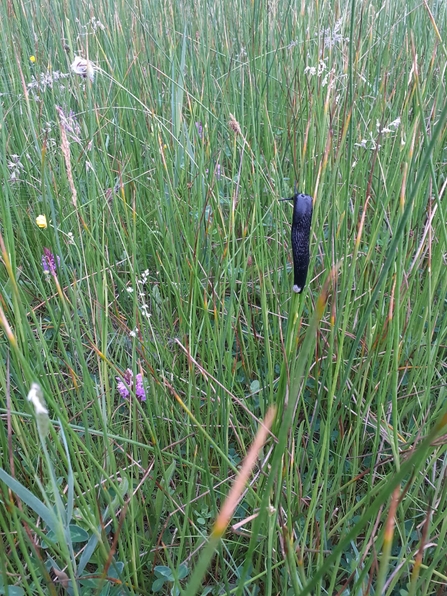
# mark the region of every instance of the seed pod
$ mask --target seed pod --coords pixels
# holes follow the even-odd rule
[[[311,196],[299,193],[288,199],[282,200],[294,200],[294,206],[291,233],[291,238],[294,266],[294,280],[293,291],[300,294],[304,288],[306,280],[310,257],[309,251],[310,231],[313,208],[312,204],[313,200]]]

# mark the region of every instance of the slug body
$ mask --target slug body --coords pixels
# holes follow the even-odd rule
[[[289,199],[294,201],[293,218],[291,232],[291,239],[293,255],[294,269],[294,280],[293,291],[297,293],[301,293],[305,285],[308,269],[310,257],[309,248],[311,223],[313,210],[313,200],[311,196],[304,194],[298,193]]]

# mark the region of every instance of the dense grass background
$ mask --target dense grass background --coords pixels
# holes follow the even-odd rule
[[[8,0],[1,7],[0,29],[3,41],[0,57],[1,289],[0,381],[1,385],[0,594],[89,594],[340,594],[447,594],[446,375],[447,371],[446,52],[447,5],[444,1],[258,2],[231,0],[224,2],[28,2]],[[291,297],[290,205],[277,200],[293,194],[295,187],[314,197],[309,280],[303,295]],[[261,422],[271,405],[276,405],[276,419],[223,539],[213,525]],[[27,396],[32,382],[40,383],[52,421],[47,439],[40,432]],[[116,387],[127,369],[142,375],[148,400],[122,399]],[[75,55],[90,59],[97,67],[93,83],[69,70]],[[41,266],[45,248],[55,255],[57,271],[45,274]],[[38,215],[46,215],[47,228],[36,225]]]

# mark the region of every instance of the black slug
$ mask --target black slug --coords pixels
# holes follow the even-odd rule
[[[291,232],[291,239],[293,255],[294,269],[294,280],[293,291],[300,294],[304,288],[306,280],[310,257],[309,250],[311,220],[313,211],[313,200],[311,196],[305,194],[297,193],[289,199],[281,199],[284,200],[293,200],[294,204],[292,225]]]

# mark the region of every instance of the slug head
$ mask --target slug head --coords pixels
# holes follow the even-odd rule
[[[280,201],[294,201],[293,220],[297,219],[301,219],[303,217],[308,217],[311,212],[312,214],[313,204],[313,200],[311,196],[301,193],[296,193],[293,197],[280,199]]]
[[[308,195],[300,193],[297,193],[290,199],[294,201],[293,218],[293,223],[297,223],[303,219],[311,217],[313,207],[312,203],[313,203],[312,197]]]
[[[313,209],[313,200],[311,196],[297,192],[293,197],[284,200],[293,200],[294,204],[291,234],[291,238],[294,266],[294,280],[293,291],[297,293],[301,293],[305,285],[309,263],[309,251],[310,231]]]

